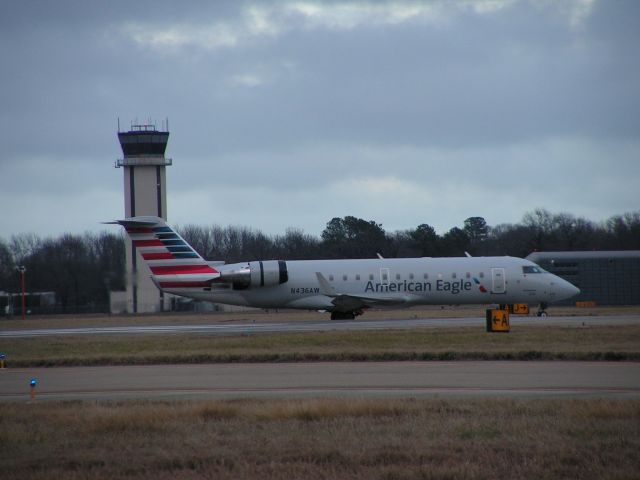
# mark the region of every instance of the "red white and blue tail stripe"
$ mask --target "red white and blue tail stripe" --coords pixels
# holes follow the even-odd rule
[[[205,288],[211,286],[211,282],[220,276],[219,272],[208,264],[178,233],[166,224],[162,217],[140,216],[112,222],[122,225],[131,239],[135,248],[141,255],[151,272],[154,283],[162,290],[171,290],[189,288]]]

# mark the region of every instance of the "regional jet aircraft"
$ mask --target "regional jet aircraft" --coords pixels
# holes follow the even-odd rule
[[[122,225],[150,270],[152,280],[159,289],[168,293],[216,303],[264,308],[285,308],[329,311],[332,319],[352,319],[369,308],[394,307],[433,304],[510,304],[517,303],[540,304],[542,313],[548,303],[569,298],[580,293],[578,288],[527,260],[511,257],[392,258],[299,261],[267,260],[228,264],[206,261],[173,229],[158,217],[139,216],[113,222]]]

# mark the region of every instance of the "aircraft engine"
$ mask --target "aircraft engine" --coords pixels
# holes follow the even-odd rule
[[[286,262],[281,260],[271,260],[267,261],[256,261],[241,265],[231,270],[221,272],[220,281],[233,283],[233,289],[244,289],[249,288],[274,286],[284,283],[288,281],[288,274]]]

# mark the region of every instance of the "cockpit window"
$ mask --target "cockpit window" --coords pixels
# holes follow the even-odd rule
[[[541,268],[537,266],[523,266],[523,273],[526,274],[530,274],[545,273],[545,271]]]

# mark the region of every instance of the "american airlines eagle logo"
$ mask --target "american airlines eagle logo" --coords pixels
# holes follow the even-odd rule
[[[487,290],[476,277],[473,277],[474,282],[479,286],[479,290],[483,293],[487,293]]]

